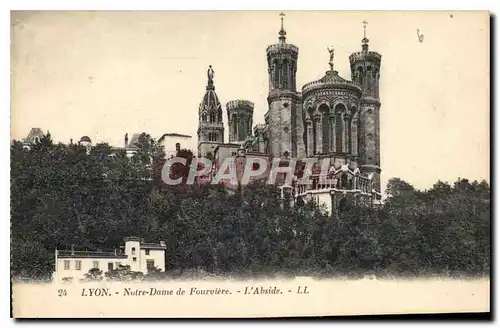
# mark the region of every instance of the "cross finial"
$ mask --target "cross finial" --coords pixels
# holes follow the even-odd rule
[[[366,27],[368,23],[365,19],[362,23],[363,23],[364,33],[364,38],[366,38]]]
[[[279,15],[281,16],[281,28],[279,32],[280,37],[279,35],[280,44],[284,44],[285,43],[286,35],[286,31],[284,29],[284,17],[285,15],[282,11]]]

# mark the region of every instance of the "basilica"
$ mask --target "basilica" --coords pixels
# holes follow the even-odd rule
[[[213,68],[209,67],[207,89],[199,106],[198,157],[208,157],[215,160],[215,166],[228,156],[261,157],[302,160],[311,157],[330,160],[328,174],[338,181],[334,184],[322,184],[317,170],[312,170],[317,182],[308,187],[302,186],[294,188],[294,195],[314,197],[331,209],[348,196],[350,200],[376,202],[380,200],[380,110],[379,87],[381,54],[369,50],[369,41],[366,35],[366,22],[363,22],[364,36],[361,42],[361,50],[350,55],[351,80],[340,77],[334,66],[334,49],[328,49],[330,53],[329,70],[318,80],[307,83],[298,91],[296,83],[296,74],[299,67],[299,47],[287,42],[282,16],[278,42],[267,47],[266,51],[269,77],[268,108],[265,118],[265,124],[256,124],[252,130],[254,103],[250,100],[230,100],[226,105],[229,134],[228,143],[224,139],[223,109],[215,90]]]

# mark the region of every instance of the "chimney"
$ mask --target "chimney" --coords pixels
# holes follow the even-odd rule
[[[73,139],[71,137],[70,141],[70,145],[74,144],[73,143]]]
[[[71,244],[71,255],[74,256],[74,255],[75,250],[74,252],[75,245],[73,244]]]

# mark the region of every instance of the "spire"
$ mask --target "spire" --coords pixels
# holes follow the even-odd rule
[[[209,67],[207,71],[208,81],[207,85],[206,90],[215,90],[214,84],[213,81],[214,75],[214,71],[211,65],[209,65]]]
[[[282,12],[280,13],[281,19],[281,28],[279,32],[279,43],[281,44],[285,44],[286,38],[286,31],[284,29],[284,18],[285,14]]]
[[[366,27],[368,23],[365,19],[362,23],[363,23],[364,32],[364,36],[362,40],[362,47],[363,51],[368,51],[368,44],[369,40],[366,35]]]

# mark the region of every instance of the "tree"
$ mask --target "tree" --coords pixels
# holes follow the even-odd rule
[[[93,268],[89,270],[89,272],[84,275],[84,277],[83,281],[102,281],[103,279],[102,273],[103,274],[102,270],[101,270],[97,268]]]
[[[125,281],[142,280],[143,278],[143,274],[142,272],[132,271],[131,270],[129,265],[120,265],[118,268],[108,271],[105,273],[105,277],[110,280],[119,281]]]

